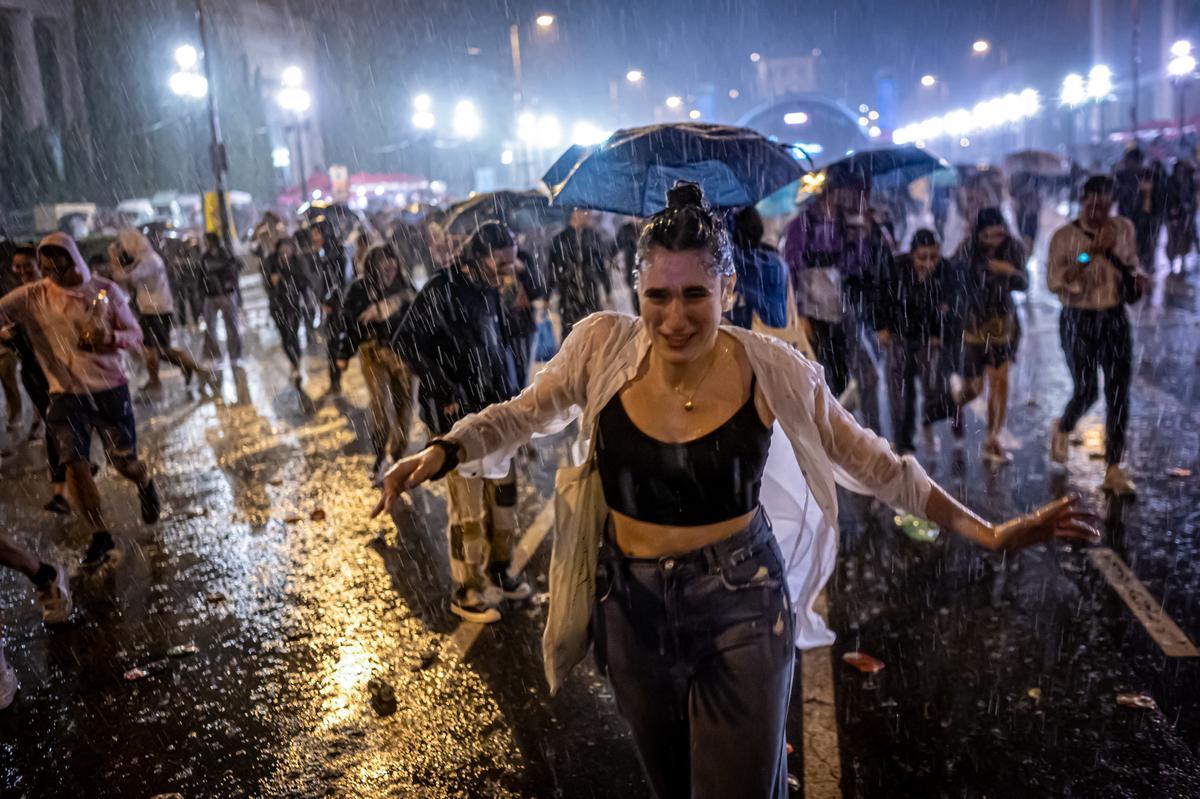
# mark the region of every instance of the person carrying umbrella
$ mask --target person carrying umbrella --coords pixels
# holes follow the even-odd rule
[[[764,224],[761,214],[752,206],[731,215],[732,251],[737,279],[733,307],[725,316],[729,322],[745,329],[752,329],[755,315],[766,327],[781,328],[787,326],[787,270],[776,249],[764,242]]]
[[[568,226],[553,239],[550,246],[550,264],[555,285],[559,295],[559,304],[563,335],[568,335],[573,326],[584,317],[601,309],[601,290],[604,305],[609,304],[612,291],[609,262],[616,252],[615,244],[590,224],[591,214],[585,209],[577,208],[572,210]]]
[[[826,171],[823,191],[805,206],[785,230],[784,256],[796,295],[797,312],[807,327],[808,338],[826,372],[835,395],[847,406],[860,405],[865,425],[873,430],[880,427],[878,367],[875,358],[875,297],[881,273],[890,272],[892,245],[884,230],[876,223],[869,209],[869,176],[844,164],[835,164]]]
[[[544,656],[552,693],[585,655],[591,637],[657,797],[784,799],[788,794],[784,726],[793,689],[795,647],[829,644],[833,637],[811,606],[836,561],[837,483],[905,508],[990,549],[1012,550],[1059,535],[1096,540],[1098,535],[1065,498],[1002,525],[989,525],[932,482],[914,459],[901,457],[836,403],[816,366],[783,342],[720,323],[732,299],[735,279],[726,227],[694,183],[671,188],[666,209],[650,217],[639,240],[641,317],[610,312],[594,314],[578,324],[559,352],[518,397],[474,412],[388,472],[374,516],[391,506],[401,492],[480,462],[509,456],[536,433],[552,430],[578,416],[582,461],[559,472],[556,481],[556,522]]]

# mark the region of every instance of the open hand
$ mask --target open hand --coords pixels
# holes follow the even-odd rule
[[[381,498],[370,515],[372,519],[391,507],[402,493],[411,489],[426,481],[442,467],[446,457],[445,452],[440,446],[428,447],[419,453],[397,461],[385,474],[381,491]]]
[[[1045,542],[1055,538],[1074,539],[1093,544],[1099,543],[1101,539],[1097,526],[1099,520],[1078,508],[1078,497],[1062,497],[1031,512],[998,525],[993,530],[992,548],[999,551],[1014,552],[1034,544]]]

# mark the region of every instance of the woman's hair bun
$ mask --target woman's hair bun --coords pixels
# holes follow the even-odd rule
[[[697,183],[686,181],[678,181],[666,192],[667,208],[672,209],[679,209],[691,207],[698,208],[705,208],[706,204],[702,189]]]

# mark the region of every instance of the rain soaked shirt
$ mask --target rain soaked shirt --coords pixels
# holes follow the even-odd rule
[[[829,644],[835,638],[812,606],[837,561],[837,485],[878,498],[900,510],[922,515],[933,484],[915,458],[898,456],[884,439],[862,427],[834,399],[824,381],[822,369],[779,340],[735,327],[721,328],[741,342],[776,422],[760,495],[787,564],[789,589],[798,618],[796,644],[806,648]],[[652,343],[640,318],[605,311],[584,319],[567,338],[558,354],[535,376],[532,384],[514,399],[487,408],[458,422],[448,435],[462,446],[466,456],[460,470],[492,477],[506,473],[508,461],[532,435],[560,430],[575,418],[581,423],[574,452],[577,465],[590,461],[599,413],[626,383],[634,378]],[[572,605],[579,586],[570,578],[595,573],[596,551],[556,540],[551,566],[551,597],[545,646],[547,675],[553,691],[579,656],[570,645],[579,636],[587,636],[584,609]],[[598,542],[602,514],[579,512],[590,520],[580,534]],[[560,472],[555,493],[562,497],[577,467]],[[603,502],[602,491],[581,492],[592,502]]]
[[[130,350],[140,348],[142,341],[140,330],[129,308],[126,296],[116,284],[104,278],[93,277],[79,287],[64,289],[47,278],[35,283],[22,286],[0,299],[0,326],[12,322],[21,326],[28,335],[39,363],[48,380],[51,393],[85,394],[107,390],[127,384],[119,352],[93,353],[78,348],[79,337],[88,320],[89,306],[100,291],[106,291],[112,316],[111,323],[118,347]]]
[[[126,279],[130,282],[135,293],[135,300],[139,313],[146,315],[155,315],[170,314],[174,312],[174,303],[165,265],[161,257],[153,251],[142,253],[133,264],[124,270]]]
[[[1085,265],[1079,264],[1079,256],[1091,246],[1092,241],[1085,231],[1070,223],[1058,229],[1051,238],[1047,263],[1047,282],[1049,290],[1057,294],[1065,307],[1092,310],[1108,310],[1120,305],[1121,272],[1111,259],[1102,255],[1096,255]],[[1132,222],[1124,217],[1117,217],[1108,222],[1117,226],[1116,242],[1112,254],[1131,269],[1137,264],[1135,229]]]

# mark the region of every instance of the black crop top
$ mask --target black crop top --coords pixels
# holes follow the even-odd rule
[[[720,523],[756,509],[772,431],[762,423],[755,406],[753,379],[749,399],[729,420],[708,434],[684,443],[661,442],[640,430],[628,416],[618,393],[601,410],[598,423],[597,462],[607,505],[613,510],[643,522],[675,526],[697,526]]]

